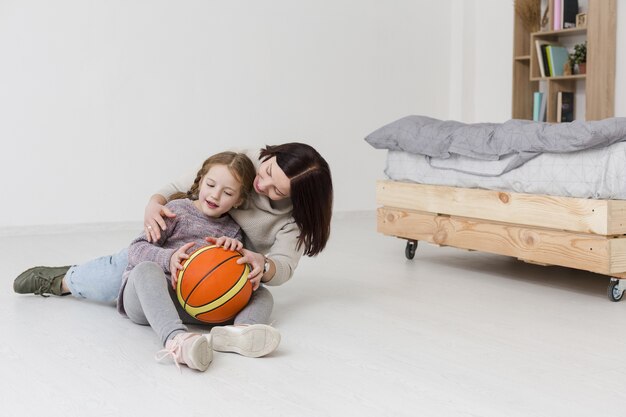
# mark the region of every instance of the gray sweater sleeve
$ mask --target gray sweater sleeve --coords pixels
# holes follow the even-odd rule
[[[161,247],[175,230],[176,218],[165,218],[166,225],[167,227],[165,231],[161,231],[161,236],[158,242],[152,243],[148,242],[143,233],[130,244],[128,254],[129,260],[129,264],[136,265],[144,261],[151,261],[159,264],[165,273],[170,273],[170,259],[177,249],[168,249]]]
[[[276,271],[272,279],[263,284],[271,286],[276,286],[281,285],[291,279],[302,255],[303,249],[296,249],[297,239],[300,232],[294,221],[285,225],[277,234],[274,242],[266,256],[270,258],[275,263]]]

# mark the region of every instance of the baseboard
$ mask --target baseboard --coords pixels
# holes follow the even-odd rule
[[[124,231],[140,231],[142,228],[142,222],[109,222],[105,223],[85,223],[69,224],[17,226],[0,227],[0,237],[25,236],[59,234],[82,233],[94,233]],[[376,215],[375,210],[349,210],[347,211],[337,211],[333,213],[333,221],[338,221],[350,219],[374,219]]]
[[[83,233],[96,233],[122,231],[141,231],[142,227],[142,222],[108,222],[106,223],[86,223],[68,224],[19,226],[5,227],[0,227],[0,237],[26,236],[60,234]]]

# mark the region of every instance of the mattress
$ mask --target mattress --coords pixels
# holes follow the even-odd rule
[[[619,142],[607,147],[560,154],[543,153],[518,167],[498,176],[487,176],[472,174],[464,171],[462,166],[458,166],[454,169],[433,167],[427,156],[398,151],[388,151],[385,173],[390,180],[409,181],[425,184],[510,191],[514,192],[572,197],[602,199],[626,199],[626,142]]]

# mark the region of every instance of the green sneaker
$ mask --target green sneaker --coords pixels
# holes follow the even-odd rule
[[[63,295],[61,287],[63,278],[71,266],[57,267],[45,267],[41,266],[28,269],[18,276],[14,281],[13,287],[15,292],[21,294],[27,294],[31,293],[47,297],[46,294]]]

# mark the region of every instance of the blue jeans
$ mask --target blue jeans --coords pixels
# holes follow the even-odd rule
[[[80,265],[72,266],[65,275],[65,282],[73,296],[101,302],[113,303],[117,300],[121,286],[122,275],[128,265],[128,247],[113,255],[97,258]],[[273,298],[270,292],[264,286],[260,286],[252,295],[248,304],[234,319],[234,324],[269,324],[273,305]],[[191,324],[200,323],[189,317]],[[179,304],[175,303],[178,310],[183,314]]]
[[[117,298],[121,285],[122,275],[126,268],[128,263],[128,247],[113,255],[97,258],[80,265],[76,265],[71,267],[66,274],[65,278],[65,282],[74,296],[80,298],[85,298],[94,301],[113,303]]]

